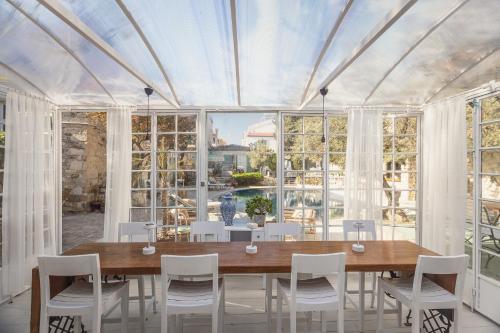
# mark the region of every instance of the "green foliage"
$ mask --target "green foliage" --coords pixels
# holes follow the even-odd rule
[[[254,197],[247,201],[245,211],[251,219],[255,215],[263,215],[268,213],[272,211],[272,201],[262,196],[254,196]]]
[[[249,154],[249,159],[251,168],[255,170],[260,170],[265,167],[268,167],[271,171],[276,171],[276,153],[271,149],[267,145],[264,141],[259,141],[251,146],[251,150]]]
[[[257,184],[261,181],[262,181],[264,177],[263,176],[260,172],[252,172],[248,173],[236,173],[232,175],[233,180],[237,183],[238,186],[242,186],[253,185]]]

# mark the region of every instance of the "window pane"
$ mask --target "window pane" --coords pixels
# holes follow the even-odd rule
[[[173,115],[168,115],[164,116],[158,116],[157,119],[157,131],[160,132],[175,132],[175,116]]]
[[[482,122],[500,119],[500,96],[496,96],[488,98],[482,100],[481,103],[481,118]]]
[[[175,151],[175,134],[161,134],[163,135],[158,135],[157,140],[157,150],[160,151]]]
[[[284,119],[284,129],[285,133],[302,133],[303,125],[303,117],[299,116],[285,116]]]
[[[345,170],[346,156],[345,154],[330,154],[329,167],[329,171]]]
[[[496,173],[500,172],[499,168],[500,162],[500,150],[490,150],[486,151],[482,151],[481,154],[481,171],[484,173]]]
[[[303,150],[303,135],[285,135],[284,138],[284,150],[288,152],[288,151],[293,152],[302,152]]]
[[[178,155],[178,169],[181,170],[195,170],[196,168],[196,153],[181,153],[179,154]]]
[[[496,123],[494,123],[481,126],[481,147],[499,147],[500,145],[500,122]]]
[[[322,170],[323,168],[323,158],[321,154],[304,154],[304,169],[307,170]]]
[[[393,134],[393,123],[394,119],[392,118],[388,118],[388,117],[383,119],[383,133],[384,135]]]
[[[482,201],[481,219],[481,223],[487,225],[499,225],[500,215],[500,203],[496,202],[486,201]]]
[[[164,171],[159,171],[161,172],[157,172],[157,188],[174,188],[175,186],[175,171],[168,172]]]
[[[151,164],[150,153],[133,153],[132,156],[132,170],[150,170],[151,166]]]
[[[175,195],[173,190],[158,190],[156,196],[156,206],[159,207],[174,207],[176,204]]]
[[[179,115],[178,118],[178,126],[177,131],[180,132],[190,132],[195,133],[196,131],[196,115],[189,115],[183,116]]]
[[[329,147],[329,151],[332,152],[346,152],[347,142],[347,137],[345,136],[333,136],[330,132]]]
[[[132,137],[132,150],[135,151],[150,151],[151,147],[150,135],[144,134],[133,134]]]
[[[134,188],[149,188],[150,186],[150,172],[132,172],[132,176],[131,187]]]
[[[395,137],[395,146],[396,152],[415,152],[417,151],[416,142],[416,136],[399,136]]]
[[[175,158],[176,154],[172,153],[158,153],[157,156],[157,169],[160,170],[175,170],[176,168],[176,162]]]
[[[151,198],[150,191],[148,190],[142,190],[140,191],[132,191],[131,194],[131,203],[132,207],[149,207],[151,204],[150,196]]]
[[[150,122],[148,116],[144,116],[134,115],[132,117],[132,132],[135,133],[145,133],[147,132],[150,125]]]
[[[150,222],[151,220],[151,212],[149,208],[148,209],[138,208],[132,208],[131,211],[131,222]]]
[[[311,116],[308,116],[304,117],[304,133],[311,134],[323,134],[323,118],[321,117]]]
[[[196,149],[196,134],[179,134],[178,137],[178,151],[195,151]]]
[[[417,118],[415,117],[406,117],[402,118],[396,118],[395,121],[395,127],[396,135],[400,135],[415,134],[417,133]]]
[[[324,143],[320,140],[322,140],[322,136],[320,135],[305,135],[304,138],[304,151],[307,152],[322,152],[324,148]]]
[[[481,197],[484,199],[495,200],[500,201],[500,176],[481,176],[481,190],[482,192]],[[497,172],[500,173],[500,165]]]
[[[500,266],[500,257],[486,252],[480,251],[480,274],[491,278],[500,281],[500,270],[498,269]]]

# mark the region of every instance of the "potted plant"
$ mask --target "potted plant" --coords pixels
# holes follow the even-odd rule
[[[245,211],[250,218],[261,227],[263,226],[265,222],[266,214],[272,212],[272,201],[262,196],[255,196],[247,201]]]

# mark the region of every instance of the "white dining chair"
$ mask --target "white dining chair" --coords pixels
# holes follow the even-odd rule
[[[126,333],[128,322],[128,302],[129,286],[128,282],[101,283],[100,263],[98,254],[87,254],[89,255],[66,256],[38,256],[41,298],[40,319],[40,332],[49,332],[49,316],[74,316],[74,332],[80,333],[82,317],[92,321],[92,332],[99,333],[101,328],[102,317],[110,313],[117,305],[121,303],[121,332]],[[50,298],[50,276],[72,276],[77,277],[75,282],[54,297]],[[85,280],[80,276],[92,276],[89,281]]]
[[[358,229],[355,225],[358,223],[362,223],[363,227],[359,229],[360,233],[361,240],[377,240],[376,231],[376,226],[374,220],[343,220],[343,234],[344,240],[357,240],[357,235]],[[347,285],[348,279],[348,274],[346,275],[345,290],[347,295],[352,294],[359,294],[360,301],[359,304],[360,311],[364,311],[364,298],[366,293],[371,294],[371,298],[370,307],[374,307],[376,288],[377,276],[376,272],[372,272],[372,285],[371,289],[366,290],[364,286],[365,282],[365,272],[359,272],[359,285],[358,290],[349,290]],[[349,237],[354,234],[356,234],[355,238]],[[350,301],[355,305],[355,302]]]
[[[287,237],[296,239],[300,239],[301,235],[301,229],[299,223],[266,223],[264,226],[264,237],[265,241],[285,241]],[[278,277],[289,277],[289,273],[285,276],[285,274],[277,275],[279,274],[264,274],[265,287],[266,293],[266,311],[268,318],[268,325],[271,325],[272,301],[272,297],[273,280],[277,279]]]
[[[412,328],[412,333],[419,333],[423,327],[423,310],[434,309],[454,309],[454,317],[453,328],[455,333],[460,332],[464,282],[469,257],[467,255],[451,256],[424,256],[422,255],[418,257],[415,273],[413,278],[405,278],[389,279],[379,278],[378,284],[377,321],[377,333],[384,332],[383,320],[384,300],[386,292],[409,308],[412,312],[413,317]],[[445,289],[423,275],[425,274],[456,274],[455,289],[453,293]]]
[[[345,271],[345,253],[333,253],[331,254],[319,254],[315,255],[305,254],[293,254],[292,259],[292,266],[291,279],[277,278],[278,297],[277,308],[277,332],[280,333],[282,329],[282,309],[283,299],[287,303],[290,313],[290,333],[296,333],[296,312],[305,312],[320,311],[321,315],[321,332],[326,333],[326,312],[331,311],[337,311],[337,333],[344,333],[344,309],[343,302]],[[300,273],[306,274],[310,274],[315,277],[310,279],[297,280]],[[335,287],[333,286],[327,276],[336,275]]]
[[[197,241],[198,242],[214,241],[217,242],[224,242],[227,240],[224,223],[220,222],[192,222],[190,225],[190,241],[193,242]]]
[[[222,332],[224,321],[224,285],[223,278],[219,278],[218,271],[218,254],[187,256],[165,255],[161,255],[161,288],[162,292],[161,323],[161,329],[162,333],[168,333],[168,316],[175,316],[189,314],[211,314],[212,318],[212,333],[218,332],[219,327]],[[179,279],[184,276],[205,276],[212,275],[208,280],[199,280],[193,281]],[[180,319],[177,323],[182,323]]]
[[[157,301],[156,292],[156,282],[154,274],[149,276],[151,285],[151,295],[146,295],[145,281],[148,276],[140,275],[126,276],[127,280],[136,280],[138,287],[138,296],[129,296],[129,301],[138,300],[139,304],[139,312],[140,328],[141,332],[145,332],[145,323],[147,319],[147,314],[152,306],[153,313],[157,313],[157,309],[156,305]],[[133,242],[147,242],[148,240],[149,234],[147,229],[145,229],[146,223],[140,222],[128,222],[124,223],[119,223],[118,234],[118,241],[120,242],[124,241]]]

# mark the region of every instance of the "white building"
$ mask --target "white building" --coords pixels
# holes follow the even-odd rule
[[[269,117],[266,117],[261,121],[257,123],[250,125],[244,133],[242,141],[242,146],[249,146],[257,142],[261,141],[265,142],[267,146],[275,152],[277,148],[276,131],[276,119],[273,115]]]

